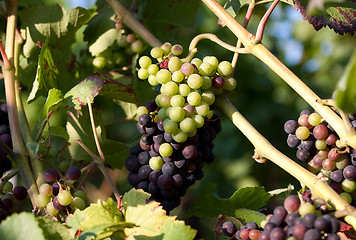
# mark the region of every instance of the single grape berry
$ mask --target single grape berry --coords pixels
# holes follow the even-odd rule
[[[230,221],[226,221],[222,226],[222,230],[223,234],[229,237],[231,237],[236,233],[237,229],[235,225],[235,224]]]
[[[28,195],[27,190],[24,186],[16,186],[13,190],[13,194],[16,199],[19,200],[24,200],[27,196]]]
[[[72,180],[76,180],[79,179],[80,175],[81,177],[81,172],[80,168],[77,167],[77,166],[73,166],[71,167],[67,170],[66,177],[67,175],[68,179]]]
[[[52,182],[56,181],[58,177],[57,172],[53,169],[48,169],[44,170],[43,174],[44,180],[48,182]]]

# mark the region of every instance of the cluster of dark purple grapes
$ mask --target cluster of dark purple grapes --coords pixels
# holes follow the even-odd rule
[[[2,194],[3,194],[0,205],[1,205],[0,216],[0,222],[2,221],[13,212],[13,208],[16,201],[21,201],[25,199],[26,199],[27,195],[28,195],[27,190],[25,187],[21,186],[17,186],[13,188],[13,184],[11,182],[8,182],[3,186],[2,190]]]
[[[215,156],[212,151],[214,145],[212,141],[215,137],[217,133],[221,131],[220,120],[215,114],[209,119],[205,119],[203,126],[197,129],[194,135],[187,137],[184,142],[179,143],[174,140],[171,134],[166,133],[163,127],[163,121],[157,118],[157,114],[159,110],[154,100],[149,100],[145,106],[147,113],[139,115],[137,126],[138,130],[142,135],[139,143],[135,146],[131,148],[130,155],[126,160],[126,167],[130,172],[128,176],[128,182],[137,189],[142,189],[152,195],[150,199],[160,202],[165,210],[168,212],[179,205],[181,196],[185,195],[187,188],[203,177],[203,173],[202,168],[205,163],[209,163],[213,161]]]
[[[12,141],[10,133],[8,116],[7,107],[6,103],[0,105],[0,140],[10,148],[12,149]],[[2,177],[4,173],[12,168],[12,164],[11,160],[6,156],[8,156],[8,152],[0,146],[0,177]]]
[[[302,201],[295,195],[291,195],[286,198],[283,206],[278,206],[274,209],[273,214],[267,216],[266,220],[260,224],[264,228],[259,228],[257,224],[253,222],[248,223],[238,230],[232,221],[226,221],[222,226],[222,230],[223,234],[234,239],[250,240],[304,240],[319,240],[323,239],[330,240],[339,240],[340,238],[337,234],[340,230],[340,223],[338,219],[329,215],[322,215],[327,207],[325,202],[321,199]]]
[[[81,174],[81,170],[75,166],[71,166],[67,171],[65,177],[59,180],[59,176],[56,170],[51,168],[47,169],[43,172],[44,181],[48,182],[41,185],[39,189],[39,194],[37,197],[37,206],[45,209],[46,213],[50,216],[55,216],[61,212],[72,212],[77,209],[82,210],[86,207],[86,194],[81,190],[74,191],[72,196],[71,190],[73,187],[73,183],[80,178]],[[48,184],[49,183],[53,183],[52,185]]]
[[[308,169],[320,177],[329,182],[330,186],[347,201],[351,203],[354,196],[353,195],[356,189],[356,150],[352,148],[346,148],[340,144],[339,137],[327,122],[322,120],[319,114],[305,110],[301,112],[298,121],[293,120],[289,120],[285,123],[284,128],[285,132],[289,134],[287,140],[288,147],[297,148],[296,156],[299,160],[308,164]],[[356,114],[350,116],[350,121],[353,127],[356,128]]]

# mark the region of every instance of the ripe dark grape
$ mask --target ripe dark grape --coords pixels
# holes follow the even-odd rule
[[[270,239],[279,240],[284,240],[286,238],[286,234],[282,228],[276,227],[278,228],[274,228],[270,233]]]
[[[320,232],[315,229],[310,229],[305,233],[304,238],[304,239],[313,240],[317,240],[321,239],[321,236]]]
[[[28,193],[26,188],[22,186],[17,186],[12,190],[14,197],[18,200],[23,200],[27,197]]]
[[[315,219],[316,219],[316,215],[313,213],[308,213],[305,215],[304,216],[302,220],[303,223],[306,227],[311,228],[313,227]]]
[[[138,123],[142,126],[146,127],[147,126],[151,123],[151,118],[149,114],[141,114],[143,115],[139,116],[138,121]]]
[[[163,164],[162,169],[162,173],[165,174],[169,175],[170,176],[174,175],[176,171],[176,167],[175,167],[174,163],[170,162],[165,162],[167,163]]]
[[[152,170],[149,165],[143,165],[143,167],[142,165],[138,171],[138,174],[141,179],[143,180],[148,179],[149,176],[152,171]]]
[[[273,215],[277,217],[281,220],[284,220],[287,214],[287,212],[283,206],[279,206],[275,208],[273,212]]]
[[[166,174],[162,174],[162,175],[158,177],[157,181],[157,185],[162,189],[166,190],[170,189],[173,185],[173,181],[172,177]]]
[[[290,134],[287,139],[287,143],[289,147],[294,148],[298,146],[301,142],[302,141],[298,139],[295,134]]]
[[[43,174],[44,180],[48,182],[52,182],[56,181],[58,177],[57,172],[53,169],[48,169],[44,170]]]
[[[7,198],[6,198],[2,200],[1,201],[1,207],[2,209],[7,211],[11,210],[11,209],[13,206],[13,201],[11,199]]]
[[[64,211],[66,208],[66,206],[61,205],[58,200],[58,197],[57,196],[53,198],[53,205],[56,210],[60,211]]]
[[[73,166],[71,167],[67,170],[66,177],[67,175],[68,179],[72,180],[76,180],[79,179],[80,175],[81,177],[81,172],[80,168],[77,167],[77,166]]]
[[[355,179],[356,177],[356,167],[352,165],[350,165],[346,166],[343,170],[343,176],[347,179],[351,181]]]
[[[135,172],[140,168],[140,164],[138,160],[138,157],[134,155],[129,157],[128,157],[125,162],[125,164],[126,168],[130,171]]]
[[[311,159],[311,155],[309,151],[301,148],[302,149],[298,149],[296,155],[297,159],[298,159],[303,162],[306,162]]]
[[[128,174],[128,181],[130,185],[136,187],[141,180],[141,179],[137,173],[134,173],[132,172]]]
[[[153,111],[157,110],[158,107],[155,101],[156,100],[148,100],[145,105],[146,108],[148,112],[155,112]]]
[[[212,82],[212,86],[218,89],[222,88],[224,85],[224,81],[225,81],[223,77],[219,76],[214,78],[213,78]]]
[[[340,182],[343,180],[343,170],[338,169],[333,171],[330,174],[330,176],[331,180],[332,180],[339,183]]]
[[[142,181],[138,183],[136,187],[137,189],[141,189],[147,192],[148,190],[148,185],[149,185],[147,181]]]
[[[188,145],[184,147],[182,151],[183,156],[187,159],[193,159],[197,156],[198,152],[197,147],[194,145]]]
[[[298,211],[299,208],[301,203],[300,199],[296,196],[295,195],[291,195],[287,197],[284,202],[284,208],[289,212],[294,212]]]
[[[293,134],[298,127],[298,123],[294,120],[288,120],[284,125],[284,131],[289,134]]]
[[[320,125],[315,126],[313,130],[313,136],[317,139],[325,139],[328,135],[328,130],[326,126],[320,124]]]

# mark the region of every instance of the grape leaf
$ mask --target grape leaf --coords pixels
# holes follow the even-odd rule
[[[135,93],[133,89],[125,85],[111,79],[106,76],[99,73],[95,73],[82,81],[65,94],[66,107],[73,108],[77,110],[80,110],[82,106],[86,105],[88,100],[87,97],[92,103],[94,98],[98,95],[102,95],[129,102],[138,103],[140,102]]]
[[[308,20],[309,23],[313,25],[314,29],[317,31],[324,27],[328,26],[329,28],[334,30],[338,34],[342,35],[346,33],[353,35],[356,30],[356,5],[355,1],[351,0],[335,1],[329,1],[321,2],[322,6],[317,5],[311,8],[312,9],[308,8],[309,1],[303,0],[295,0],[295,8],[300,11],[302,15],[304,20]]]
[[[175,240],[186,239],[193,239],[196,234],[196,231],[185,225],[184,222],[176,220],[174,216],[167,216],[165,210],[164,211],[157,201],[148,201],[150,195],[141,190],[135,190],[133,189],[124,195],[123,200],[123,204],[125,211],[125,221],[134,223],[137,227],[125,229],[125,235],[134,235],[136,239],[148,239],[139,237],[144,236],[154,239],[154,236],[158,237],[163,236],[157,239],[170,239]]]
[[[23,213],[17,214],[18,213],[13,214],[5,219],[5,220],[1,222],[0,227],[0,239],[3,240],[25,239],[28,240],[46,240],[43,232],[36,221],[34,215],[31,213],[21,212]]]
[[[350,113],[351,114],[355,112],[356,108],[356,51],[354,51],[354,53],[346,67],[345,71],[336,88],[336,95],[335,97],[337,106],[346,112]]]
[[[249,222],[254,222],[261,226],[261,222],[266,219],[266,215],[263,214],[259,212],[248,209],[242,208],[235,210],[235,217],[240,220],[245,224]]]
[[[188,215],[190,216],[194,215],[198,217],[217,217],[219,214],[228,215],[240,208],[245,208],[255,210],[265,205],[270,198],[271,197],[269,193],[267,193],[263,187],[249,187],[238,189],[230,198],[226,199],[219,198],[213,195],[214,190],[215,192],[216,186],[211,184],[196,198],[191,207],[188,211]]]
[[[55,136],[60,137],[68,141],[69,139],[69,135],[65,129],[63,127],[59,126],[49,126],[48,132],[51,136]]]
[[[59,107],[58,105],[64,98],[62,93],[60,90],[53,88],[49,90],[47,98],[45,103],[40,113],[40,123],[46,119],[49,112],[50,111],[54,111]]]
[[[82,232],[79,236],[78,240],[89,240],[96,239],[94,240],[106,239],[112,235],[116,232],[121,231],[121,235],[123,235],[121,239],[125,239],[125,235],[122,232],[126,227],[132,227],[133,224],[121,222],[122,223],[114,224],[102,224],[96,225]]]
[[[57,240],[63,240],[72,239],[72,235],[73,237],[75,233],[65,225],[53,220],[43,217],[35,217],[36,221],[43,231],[44,235],[46,239]]]

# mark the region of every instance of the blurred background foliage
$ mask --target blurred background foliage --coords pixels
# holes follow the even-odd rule
[[[262,43],[322,98],[331,98],[336,85],[342,75],[345,66],[355,48],[355,37],[350,35],[340,36],[328,28],[324,28],[317,32],[307,22],[303,21],[298,11],[284,3],[279,3],[268,22]],[[235,73],[238,84],[237,89],[229,94],[229,98],[239,111],[276,147],[292,159],[296,159],[294,150],[287,147],[286,140],[287,136],[283,130],[283,123],[290,119],[297,119],[301,110],[310,108],[292,89],[255,57],[247,55],[240,55]],[[216,137],[214,150],[216,157],[214,163],[204,166],[205,177],[192,187],[184,198],[182,206],[172,212],[184,220],[186,212],[194,198],[210,183],[217,184],[217,193],[220,197],[229,198],[237,189],[247,186],[264,186],[268,191],[286,187],[290,184],[294,185],[296,190],[300,189],[300,183],[272,163],[258,164],[252,158],[254,147],[228,119],[222,123],[222,132]],[[163,42],[168,41],[173,44],[178,43],[187,49],[192,38],[200,33],[212,33],[231,45],[235,45],[237,40],[227,27],[222,27],[217,24],[217,18],[202,2],[194,0],[174,0],[168,1],[148,0],[132,1],[121,1],[127,8],[131,7],[132,2],[136,2],[134,13],[141,22],[158,38]],[[136,143],[138,135],[134,121],[125,121],[112,125],[110,123],[127,117],[121,107],[109,99],[97,97],[95,101],[96,106],[101,106],[103,120],[107,125],[107,137],[132,145]],[[33,1],[21,0],[19,9],[41,4],[59,4],[68,9],[79,6],[95,9],[95,0],[39,0]],[[234,54],[207,40],[199,42],[197,56],[202,57],[214,54],[219,60],[231,60]],[[92,196],[91,199],[107,197],[110,193],[98,179],[99,174],[93,173],[86,186]],[[206,219],[198,220],[193,217],[186,220],[200,230],[197,236],[212,239],[212,228],[216,219]],[[29,121],[35,126],[39,112],[45,99],[41,98],[25,106]],[[126,180],[126,170],[120,169],[111,172],[117,182],[120,193],[131,189]],[[257,5],[247,29],[251,32],[255,31],[260,20],[268,5]],[[83,31],[79,31],[76,38],[78,42],[72,45],[73,53],[79,53],[88,47],[82,38]],[[54,113],[50,120],[51,125],[63,125],[66,121],[65,111]],[[242,24],[247,9],[246,5],[239,12],[237,19]],[[77,78],[80,80],[91,74],[92,69],[87,69]],[[1,29],[5,29],[3,16],[0,21]],[[24,96],[29,94],[30,89],[23,88]],[[149,54],[149,47],[142,54]]]

